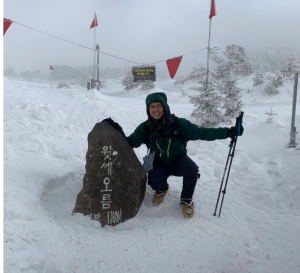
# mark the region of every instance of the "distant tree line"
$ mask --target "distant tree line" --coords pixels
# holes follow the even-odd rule
[[[87,67],[73,67],[65,65],[57,65],[53,64],[54,70],[49,71],[48,73],[42,73],[37,71],[39,70],[33,71],[24,71],[17,73],[13,67],[9,65],[4,71],[4,76],[27,79],[27,80],[40,79],[49,80],[51,75],[51,80],[66,80],[81,81],[82,78],[86,78],[88,74],[89,75],[93,75],[93,66],[91,65]],[[119,78],[125,76],[130,66],[128,65],[123,68],[113,68],[107,67],[104,69],[100,69],[99,72],[100,78]]]

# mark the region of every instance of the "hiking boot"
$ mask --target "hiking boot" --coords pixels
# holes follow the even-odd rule
[[[194,213],[194,206],[193,199],[191,198],[182,198],[181,197],[180,202],[182,209],[184,218],[192,218]]]
[[[167,190],[156,190],[153,196],[152,203],[153,206],[157,207],[162,203],[169,188],[169,186],[167,183]]]

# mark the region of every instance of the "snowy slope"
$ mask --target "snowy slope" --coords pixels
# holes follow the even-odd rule
[[[135,90],[126,92],[118,80],[108,80],[101,92],[85,90],[75,86],[71,89],[50,89],[49,83],[40,83],[41,89],[35,83],[4,78],[4,268],[6,273],[29,272],[147,272],[209,272],[220,273],[248,272],[293,273],[300,272],[300,149],[288,149],[284,146],[289,142],[293,82],[286,83],[279,95],[271,98],[261,95],[260,87],[252,88],[250,77],[242,80],[238,83],[243,89],[245,134],[238,141],[222,212],[221,218],[213,217],[213,213],[228,152],[229,140],[209,142],[197,141],[188,143],[188,154],[200,167],[201,176],[195,191],[195,215],[193,219],[183,219],[179,202],[182,179],[174,177],[169,178],[170,190],[162,206],[158,208],[152,207],[151,202],[153,191],[147,186],[145,199],[136,217],[114,227],[101,228],[99,223],[79,214],[71,215],[78,194],[82,187],[87,147],[87,136],[94,124],[109,116],[119,123],[128,136],[146,118],[145,99],[148,93]],[[156,82],[156,88],[150,92],[164,91],[168,96],[171,111],[196,123],[190,116],[193,107],[171,81]],[[269,111],[272,106],[277,115],[272,123],[266,123],[265,111]],[[140,161],[147,151],[143,146],[135,150]],[[300,107],[299,102],[296,127],[300,128]]]

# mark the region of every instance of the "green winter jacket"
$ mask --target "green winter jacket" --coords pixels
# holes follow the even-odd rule
[[[176,137],[163,137],[161,138],[154,138],[150,140],[149,147],[150,151],[156,151],[155,160],[164,163],[170,163],[179,157],[188,154],[184,144]],[[212,141],[218,139],[223,139],[227,138],[227,132],[228,128],[206,128],[198,126],[183,118],[179,118],[180,131],[185,142],[192,140],[201,140]],[[160,101],[163,105],[167,121],[164,126],[164,135],[171,135],[172,129],[171,123],[172,121],[169,105],[167,103],[166,93],[160,92],[158,93],[153,93],[148,95],[146,99],[147,114],[149,115],[148,107],[151,102]],[[126,137],[120,125],[118,130],[126,139],[132,148],[138,148],[142,144],[146,144],[144,125],[143,121],[128,138]],[[151,137],[160,137],[161,135],[151,121],[149,116],[147,123],[151,128]]]

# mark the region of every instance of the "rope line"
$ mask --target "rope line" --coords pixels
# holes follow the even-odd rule
[[[183,54],[179,56],[184,56],[190,54],[200,51],[205,50],[203,49],[207,49],[207,47],[194,51],[184,54]],[[149,64],[154,64],[168,61],[166,60],[162,60],[164,61],[160,61],[151,63]]]
[[[36,29],[26,26],[15,21],[13,21],[13,22],[22,26],[33,30],[44,34],[58,39],[65,41],[69,43],[77,45],[83,47],[87,49],[93,50],[94,52],[94,49],[88,47],[72,42],[65,39],[63,39],[59,37],[52,35]]]
[[[93,51],[97,51],[95,49],[76,43],[70,41],[50,34],[33,28],[17,22],[15,21],[9,20],[17,24],[30,29],[41,33],[55,38],[72,44],[88,49]],[[105,55],[106,55],[132,63],[139,64],[143,64],[141,63],[140,63],[128,60],[111,54],[100,51],[98,52]],[[205,49],[207,49],[207,47],[187,53],[181,55],[179,56],[184,56],[190,54],[201,51]],[[151,63],[149,64],[155,64],[163,62],[165,62],[169,59],[165,60],[164,60]]]
[[[19,23],[15,21],[13,21],[13,22],[22,26],[33,30],[44,34],[61,40],[78,46],[94,51],[96,51],[92,48],[91,48],[75,43],[59,37],[55,36],[39,30],[27,26]],[[100,53],[113,57],[123,60],[133,63],[139,64],[139,63],[132,61],[110,54],[100,51],[99,51]]]

